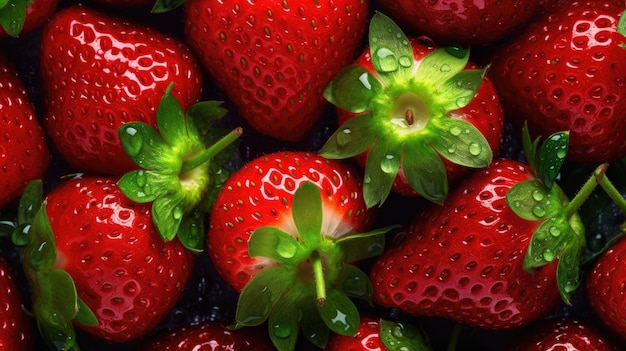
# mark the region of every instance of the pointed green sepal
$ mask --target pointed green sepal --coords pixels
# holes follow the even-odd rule
[[[321,229],[323,220],[322,201],[318,186],[310,182],[306,182],[300,185],[293,197],[292,210],[292,215],[294,222],[299,234],[302,239],[304,244],[310,247],[315,247],[319,245]]]
[[[278,302],[279,307],[274,309],[274,311],[270,314],[268,322],[268,330],[270,338],[277,350],[294,350],[299,336],[300,327],[300,323],[303,318],[307,318],[309,316],[304,316],[299,306],[302,297],[300,292],[295,290],[290,290]]]
[[[236,311],[236,319],[238,327],[259,325],[265,322],[276,304],[286,291],[294,282],[296,271],[293,269],[288,269],[284,267],[276,267],[261,271],[245,286],[240,295]]]
[[[248,252],[250,257],[265,257],[276,261],[283,265],[294,267],[308,257],[310,253],[305,249],[301,245],[294,237],[278,228],[269,226],[265,226],[256,229],[252,234],[248,242]]]
[[[342,125],[329,139],[321,149],[320,153],[324,158],[339,159],[351,158],[367,150],[375,141],[380,133],[374,128],[373,118],[372,114],[367,114],[352,118]]]
[[[18,204],[18,215],[17,219],[19,224],[29,224],[33,222],[37,212],[41,206],[43,197],[43,182],[40,178],[29,182],[23,191]]]
[[[447,172],[441,159],[432,147],[426,144],[426,140],[417,139],[413,140],[407,140],[403,160],[402,168],[407,181],[416,192],[426,199],[437,204],[442,204],[447,196],[448,190]]]
[[[387,74],[405,74],[413,69],[414,62],[412,46],[400,27],[392,20],[388,17],[377,11],[372,18],[369,29],[369,41],[372,63],[376,71],[383,76]]]
[[[6,33],[13,37],[17,37],[22,30],[25,21],[27,8],[31,2],[30,0],[0,0],[0,25]]]
[[[417,71],[417,76],[421,78],[426,82],[431,85],[437,90],[443,85],[464,69],[469,60],[469,50],[458,47],[450,47],[436,49],[425,57],[420,64]],[[454,109],[459,108],[454,106]]]
[[[367,302],[371,305],[372,304],[373,288],[367,275],[359,268],[350,264],[344,264],[342,268],[336,283],[337,288],[350,297],[361,299]]]
[[[334,105],[348,111],[355,113],[360,113],[371,109],[370,101],[382,90],[382,86],[378,79],[362,67],[355,65],[351,65],[340,72],[338,76],[333,79],[324,90],[323,94],[326,99]]]
[[[363,193],[365,202],[368,208],[378,205],[382,205],[390,193],[396,176],[400,167],[402,149],[390,137],[382,137],[378,142],[373,145],[368,156],[365,169]]]
[[[184,216],[178,229],[177,237],[183,246],[187,249],[193,252],[199,253],[203,251],[205,243],[204,237],[205,229],[205,219],[204,214],[207,212],[197,209]]]
[[[346,236],[337,240],[336,243],[340,246],[340,250],[344,253],[344,262],[355,262],[378,256],[383,252],[385,244],[385,234],[393,230],[402,227],[399,225],[390,225],[390,226],[379,228],[363,233]]]
[[[325,301],[318,303],[317,308],[322,319],[328,328],[332,331],[338,334],[351,336],[355,335],[358,330],[360,319],[358,309],[345,293],[335,289],[329,289]]]
[[[424,330],[415,325],[404,322],[397,322],[384,319],[380,319],[380,330],[379,335],[381,340],[388,350],[393,351],[407,350],[418,351],[431,351],[431,346]]]
[[[310,295],[310,296],[303,298],[304,303],[300,306],[304,317],[301,321],[301,331],[305,338],[314,345],[321,349],[325,349],[330,336],[330,330],[323,321],[317,309],[316,299],[314,295]]]
[[[187,0],[156,0],[156,1],[151,10],[152,13],[163,13],[171,11],[183,5],[186,1]]]
[[[543,220],[553,216],[563,209],[563,206],[556,191],[551,191],[546,188],[541,181],[535,179],[519,182],[509,189],[506,195],[506,201],[508,205],[518,216],[527,220],[536,221]]]
[[[468,122],[463,120],[450,118],[439,120],[433,124],[436,128],[431,137],[432,146],[436,149],[441,156],[456,164],[468,167],[477,168],[483,168],[488,166],[492,162],[493,154],[488,142],[478,129]]]
[[[458,73],[454,76],[443,83],[441,87],[438,89],[436,97],[441,99],[439,102],[444,111],[449,111],[466,107],[473,99],[477,92],[485,76],[487,68],[479,70],[465,70]]]
[[[536,165],[537,167],[536,172],[547,188],[551,188],[555,181],[567,156],[569,139],[569,132],[557,132],[548,137],[540,146],[537,156],[538,159]]]

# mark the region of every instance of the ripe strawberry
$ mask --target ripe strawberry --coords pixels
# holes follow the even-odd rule
[[[571,161],[596,164],[616,160],[626,156],[626,117],[622,112],[626,107],[626,85],[622,79],[626,74],[624,26],[620,26],[626,6],[623,1],[604,0],[600,1],[566,1],[547,14],[532,22],[527,29],[495,51],[490,74],[502,99],[505,111],[512,121],[520,126],[527,121],[533,135],[548,135],[557,131],[570,130],[571,140],[569,157]]]
[[[0,142],[0,177],[2,181],[0,188],[0,208],[5,207],[19,196],[28,182],[33,179],[42,177],[50,164],[50,155],[45,138],[45,134],[38,121],[32,104],[23,84],[14,68],[5,56],[0,55],[0,88],[2,95],[0,102],[0,120],[2,124],[2,136]]]
[[[532,328],[529,329],[527,333],[521,333],[507,350],[514,351],[560,350],[577,351],[615,351],[619,349],[611,343],[609,338],[593,325],[587,322],[576,319],[566,318],[558,318],[560,319],[542,321]]]
[[[324,109],[325,102],[321,94],[324,87],[343,67],[353,61],[354,55],[361,42],[368,17],[368,0],[349,0],[292,2],[275,0],[260,3],[246,2],[226,2],[210,0],[190,0],[185,3],[184,15],[186,38],[191,47],[197,52],[210,76],[225,92],[233,102],[239,113],[251,126],[260,132],[283,141],[296,142],[304,139]]]
[[[396,237],[393,244],[376,261],[371,272],[375,302],[386,307],[395,307],[409,314],[443,317],[467,325],[490,329],[502,329],[516,327],[546,315],[558,300],[559,292],[564,302],[569,303],[572,292],[578,287],[580,276],[578,264],[585,245],[584,228],[575,210],[567,207],[568,201],[554,180],[566,155],[567,133],[552,135],[537,151],[538,142],[531,143],[527,137],[524,144],[531,166],[512,160],[500,159],[464,179],[450,195],[443,206],[432,206],[417,214],[404,233]]]
[[[225,324],[218,322],[205,322],[205,323],[189,326],[180,326],[160,333],[154,336],[145,346],[141,348],[141,351],[215,351],[270,351],[275,349],[267,336],[260,327],[252,328],[248,328],[244,330],[231,330]]]
[[[393,21],[377,12],[372,19],[369,32],[369,47],[359,58],[355,64],[347,67],[329,84],[324,93],[325,97],[338,108],[340,126],[323,147],[321,154],[329,158],[346,158],[355,156],[365,170],[364,196],[368,206],[382,203],[392,189],[401,194],[410,195],[418,194],[439,204],[444,200],[448,190],[448,179],[453,182],[473,169],[488,166],[499,147],[504,119],[498,97],[491,82],[483,77],[486,71],[469,62],[469,51],[459,47],[437,48],[416,38],[407,38]]]
[[[331,337],[325,351],[377,351],[400,350],[423,351],[432,350],[427,339],[420,329],[414,326],[403,322],[394,322],[382,319],[377,319],[370,316],[361,316],[358,332],[353,336],[349,336],[334,334]]]
[[[378,0],[379,10],[392,18],[404,29],[408,32],[415,35],[426,35],[440,44],[454,43],[468,45],[478,45],[489,44],[503,40],[514,31],[523,27],[541,11],[557,0],[487,0],[479,3],[471,2],[419,0]]]
[[[25,245],[23,265],[33,289],[33,311],[46,342],[50,345],[62,345],[68,350],[76,346],[75,334],[72,324],[106,341],[116,343],[137,339],[153,330],[174,305],[184,288],[194,262],[193,254],[187,250],[176,240],[165,242],[159,237],[152,223],[150,207],[132,202],[123,195],[116,184],[117,177],[76,177],[65,181],[55,187],[46,197],[40,208],[32,217],[30,231],[20,231],[14,240],[15,244]],[[36,208],[37,204],[29,191],[22,199],[32,204],[21,208]],[[41,192],[41,182],[34,182],[32,188]]]
[[[379,254],[382,249],[383,234],[391,227],[358,235],[372,224],[374,210],[366,209],[361,193],[361,179],[350,166],[335,160],[327,160],[318,155],[302,152],[275,152],[250,161],[229,178],[217,198],[211,215],[207,243],[207,250],[218,272],[240,295],[236,315],[237,327],[261,324],[269,318],[270,337],[279,351],[293,350],[300,326],[306,338],[322,349],[326,344],[330,329],[339,334],[353,335],[358,329],[358,311],[348,296],[369,300],[371,288],[366,276],[359,268],[349,263]]]
[[[2,307],[0,311],[0,341],[0,351],[23,350],[35,350],[33,334],[34,330],[31,325],[31,319],[22,308],[22,300],[19,287],[6,261],[0,257],[0,303]]]
[[[626,251],[626,238],[621,238],[606,251],[602,254],[594,264],[592,269],[588,272],[585,291],[592,309],[599,318],[609,329],[622,338],[626,335],[626,304],[624,304],[624,290],[623,288],[626,283],[626,269],[624,262]]]
[[[112,17],[80,5],[75,5],[58,12],[44,28],[42,35],[40,54],[45,105],[45,126],[52,140],[62,155],[75,170],[103,174],[122,174],[137,167],[125,154],[117,136],[120,125],[132,121],[141,121],[155,127],[156,106],[170,84],[174,84],[173,94],[180,102],[184,110],[199,100],[202,81],[201,73],[191,52],[184,44],[153,29]]]
[[[42,26],[57,9],[58,0],[9,0],[0,5],[0,38],[11,36],[16,37],[21,34],[29,32]]]

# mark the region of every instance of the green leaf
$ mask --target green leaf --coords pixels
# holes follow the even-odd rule
[[[377,204],[382,205],[388,196],[392,188],[393,183],[400,167],[401,157],[401,145],[397,144],[393,137],[388,137],[384,136],[376,143],[372,146],[366,162],[364,180],[363,194],[365,202],[368,208],[372,207]]]
[[[422,329],[414,325],[403,322],[397,322],[381,319],[380,322],[380,330],[379,335],[381,340],[388,350],[393,351],[407,350],[416,351],[427,351],[432,350],[426,336]]]
[[[204,220],[205,222],[204,214],[202,210],[197,209],[185,215],[179,227],[177,236],[182,245],[189,250],[197,253],[203,251],[205,242],[205,233]]]
[[[0,10],[9,3],[9,0],[0,0]]]
[[[18,214],[17,216],[18,224],[29,224],[33,223],[35,215],[41,206],[43,197],[43,182],[40,178],[29,182],[23,191],[18,204]]]
[[[158,172],[142,170],[135,170],[124,174],[118,181],[118,185],[126,197],[135,202],[142,203],[146,203],[154,201],[162,192],[166,188],[158,185],[165,185],[162,180],[163,176]],[[167,178],[172,178],[168,174]]]
[[[478,129],[470,123],[463,120],[451,118],[443,118],[436,121],[433,125],[436,130],[431,135],[431,143],[441,156],[456,164],[468,167],[477,168],[482,168],[487,166],[492,162],[493,154],[488,142]]]
[[[129,122],[121,126],[118,131],[121,144],[128,156],[139,166],[145,169],[150,169],[177,174],[182,165],[182,159],[176,154],[172,150],[163,140],[161,136],[150,126],[142,122]]]
[[[278,351],[290,351],[294,350],[299,335],[300,321],[303,315],[299,306],[302,295],[294,289],[285,294],[279,301],[280,308],[275,308],[269,316],[268,327],[270,338]]]
[[[569,139],[569,132],[558,132],[553,134],[544,141],[539,148],[537,157],[538,157],[535,171],[542,180],[546,187],[551,188],[553,185],[556,178],[559,173],[567,155]]]
[[[464,70],[458,73],[446,81],[442,85],[438,90],[435,98],[442,101],[439,101],[443,110],[448,111],[459,109],[467,106],[474,98],[483,80],[486,70],[485,68],[480,70]]]
[[[302,312],[304,317],[301,321],[301,330],[306,339],[310,341],[314,345],[321,349],[325,349],[330,336],[330,331],[322,319],[317,309],[316,299],[314,295],[310,295],[310,296],[303,298],[301,306]]]
[[[375,257],[380,255],[384,249],[385,243],[385,234],[392,230],[401,227],[398,225],[392,225],[382,228],[378,228],[367,232],[345,236],[337,240],[336,243],[340,247],[340,251],[344,253],[344,262],[355,262],[369,258]]]
[[[558,191],[547,190],[541,181],[535,179],[520,182],[511,187],[506,195],[506,202],[513,212],[523,219],[534,221],[542,220],[552,216],[562,209],[561,202],[558,195]]]
[[[292,206],[292,214],[295,225],[305,245],[309,247],[317,247],[320,241],[323,218],[322,200],[318,186],[310,182],[304,182],[299,187],[294,194]]]
[[[384,76],[385,73],[391,73],[398,72],[404,74],[413,70],[414,59],[412,46],[400,27],[392,20],[388,17],[377,11],[372,18],[369,29],[369,43],[372,61],[373,66],[378,73]]]
[[[442,204],[446,197],[448,192],[447,172],[441,159],[432,147],[425,142],[422,138],[411,140],[407,140],[403,157],[403,161],[402,168],[407,181],[416,192],[426,199],[435,203]]]
[[[582,255],[585,245],[578,240],[577,241],[575,236],[567,243],[560,256],[557,268],[557,282],[562,300],[567,304],[571,306],[571,297],[580,285],[581,278],[580,263]]]
[[[178,193],[173,193],[165,194],[156,198],[152,205],[152,216],[153,222],[158,230],[160,235],[165,241],[172,241],[176,236],[184,215],[185,215],[185,210],[183,206],[183,195],[177,192]]]
[[[160,101],[157,110],[156,117],[158,129],[161,135],[161,136],[170,147],[175,147],[179,145],[184,145],[187,140],[188,140],[185,116],[181,104],[173,95],[169,94],[174,84],[170,84],[164,95]]]
[[[56,247],[53,232],[46,211],[45,201],[37,212],[34,218],[33,223],[30,228],[28,235],[28,243],[24,250],[24,256],[25,264],[35,271],[40,271],[52,267],[56,259]]]
[[[7,34],[13,37],[17,37],[20,33],[22,31],[26,15],[26,11],[29,1],[25,0],[3,0],[4,6],[0,6],[0,24]]]
[[[248,252],[250,257],[265,257],[276,261],[282,264],[294,267],[308,256],[308,252],[302,248],[300,243],[293,237],[289,234],[276,227],[268,226],[264,226],[256,229],[250,236],[248,244]]]
[[[418,67],[416,79],[422,80],[429,85],[434,87],[438,87],[445,83],[450,78],[462,71],[465,67],[469,60],[469,50],[463,49],[459,47],[452,47],[437,49],[426,55]]]
[[[535,267],[541,267],[551,262],[559,256],[563,250],[565,244],[575,236],[566,220],[562,217],[553,217],[543,221],[534,233],[528,246],[527,252],[524,261],[524,269],[529,270]]]
[[[96,326],[99,322],[96,316],[90,308],[86,305],[82,299],[77,298],[78,310],[74,318],[74,321],[80,324],[87,326]]]
[[[151,11],[153,13],[162,13],[171,11],[183,5],[186,1],[187,0],[156,0],[156,1]]]
[[[528,164],[533,171],[537,170],[536,161],[537,163],[537,152],[539,144],[539,138],[537,138],[533,141],[531,138],[530,133],[527,122],[525,122],[522,129],[522,144],[524,153]]]
[[[348,120],[338,128],[321,149],[320,155],[326,158],[337,159],[344,159],[353,157],[367,150],[374,142],[378,136],[379,132],[374,128],[373,117],[370,113],[365,115],[357,116]]]
[[[257,274],[243,289],[239,297],[236,313],[237,326],[252,326],[259,325],[265,321],[274,307],[276,303],[283,295],[286,290],[290,288],[294,281],[295,277],[295,270],[282,267],[277,267],[264,270]]]
[[[623,35],[624,36],[626,36],[626,11],[625,11],[621,14],[617,27],[617,32]]]
[[[350,65],[341,71],[336,77],[332,79],[323,92],[323,96],[334,105],[342,109],[355,113],[361,113],[371,109],[371,101],[382,89],[382,85],[377,79],[363,67],[356,65]]]
[[[351,336],[355,335],[358,330],[360,319],[358,309],[348,297],[342,292],[331,287],[328,291],[325,303],[317,305],[318,312],[326,325],[330,330],[338,334]]]
[[[196,103],[189,107],[186,114],[188,135],[192,136],[196,135],[202,137],[208,135],[212,131],[220,130],[218,128],[212,128],[213,124],[223,118],[227,113],[229,111],[222,107],[223,102],[219,101],[208,100]],[[219,137],[207,142],[206,145],[211,145],[228,133],[219,132]]]
[[[364,300],[371,304],[373,293],[373,288],[367,274],[365,274],[362,270],[355,266],[350,264],[344,264],[337,279],[333,285],[348,296]]]

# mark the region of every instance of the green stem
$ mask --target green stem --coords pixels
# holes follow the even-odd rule
[[[312,265],[315,281],[317,300],[318,305],[322,306],[325,303],[327,295],[326,294],[326,284],[323,270],[323,266],[321,258],[317,251],[313,251],[311,255]]]
[[[605,174],[601,174],[603,175],[598,180],[599,184],[611,199],[622,211],[622,212],[626,214],[626,198],[624,198],[620,192],[611,182]]]
[[[237,127],[221,139],[199,154],[183,163],[180,174],[184,174],[198,167],[206,162],[210,160],[217,154],[222,151],[240,137],[243,131],[241,127]]]
[[[448,344],[447,351],[455,351],[457,346],[460,335],[462,331],[462,325],[460,324],[456,324],[453,329],[450,337],[450,341]]]
[[[565,209],[567,218],[571,218],[579,209],[599,184],[601,179],[604,178],[605,173],[609,165],[605,163],[599,166],[595,169],[593,173],[579,191],[569,203]]]

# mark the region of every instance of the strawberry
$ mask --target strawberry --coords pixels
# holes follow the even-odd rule
[[[585,291],[592,310],[604,324],[607,328],[623,339],[626,334],[626,304],[624,304],[624,291],[623,287],[626,282],[626,268],[623,263],[626,252],[626,238],[622,238],[618,240],[594,262],[593,266],[588,273],[586,281]]]
[[[21,34],[29,32],[41,27],[57,9],[59,0],[9,0],[3,1],[0,7],[0,38],[8,36],[16,37]]]
[[[587,351],[614,351],[619,350],[605,334],[590,322],[569,318],[558,318],[556,319],[549,319],[541,322],[531,328],[526,332],[517,336],[508,351],[517,351],[555,350]]]
[[[0,350],[4,351],[17,350],[35,350],[33,334],[34,330],[31,325],[31,320],[22,307],[22,298],[20,294],[20,289],[13,273],[4,259],[0,256],[0,300],[2,307],[0,310],[0,340]]]
[[[417,214],[405,231],[396,237],[394,241],[376,261],[371,272],[375,302],[383,306],[398,308],[408,314],[438,316],[471,326],[492,329],[504,329],[523,325],[546,315],[557,304],[559,296],[568,304],[580,281],[578,264],[585,245],[584,228],[578,215],[554,180],[566,155],[567,145],[567,133],[559,133],[549,137],[539,149],[537,140],[532,144],[526,132],[524,143],[530,166],[514,160],[500,159],[464,179],[441,206],[433,205]]]
[[[227,2],[211,0],[190,0],[185,3],[184,19],[187,42],[198,54],[207,72],[232,101],[241,116],[255,129],[261,133],[283,141],[294,142],[302,141],[315,124],[326,105],[321,93],[329,81],[346,65],[353,61],[354,55],[361,42],[368,17],[368,0],[347,0],[294,2],[275,0],[260,3],[248,2]]]
[[[42,177],[50,165],[50,155],[43,130],[38,121],[32,104],[23,84],[13,66],[4,55],[0,55],[0,88],[2,92],[2,98],[0,102],[0,119],[2,123],[3,136],[0,142],[0,172],[2,180],[0,187],[0,208],[5,207],[18,197],[30,180]]]
[[[368,207],[383,203],[392,189],[401,194],[410,195],[419,194],[431,201],[441,203],[448,192],[448,180],[453,181],[468,173],[471,169],[488,166],[499,146],[503,128],[502,110],[494,88],[488,79],[482,80],[486,71],[469,62],[469,51],[458,46],[437,48],[416,38],[407,38],[391,19],[377,12],[372,18],[369,31],[369,49],[365,50],[354,65],[350,65],[332,80],[323,95],[338,108],[340,126],[323,147],[321,154],[328,158],[347,158],[355,156],[365,170],[364,196]]]
[[[232,330],[228,328],[226,324],[219,322],[206,322],[200,324],[189,326],[179,326],[159,333],[151,338],[152,339],[141,348],[141,351],[199,351],[203,350],[222,351],[270,351],[275,349],[266,334],[259,328],[249,328],[245,330]]]
[[[51,139],[61,154],[75,170],[100,174],[123,174],[137,167],[125,154],[118,137],[118,128],[126,122],[140,121],[155,127],[156,105],[170,84],[174,84],[173,93],[185,110],[200,99],[202,79],[201,73],[190,50],[181,42],[147,27],[104,14],[80,5],[74,5],[57,13],[43,29],[40,53],[45,112],[45,126]]]
[[[621,23],[626,6],[623,1],[604,0],[600,1],[566,1],[545,15],[532,22],[527,29],[494,51],[490,73],[502,99],[505,112],[518,127],[527,122],[534,136],[546,136],[557,131],[569,130],[571,134],[569,161],[594,164],[618,160],[626,155],[626,117],[622,112],[626,107],[626,85],[621,77],[626,76],[626,63],[624,59],[625,28]]]
[[[494,43],[502,40],[515,31],[523,27],[529,22],[544,8],[556,2],[556,0],[488,0],[478,3],[472,2],[417,0],[396,0],[392,1],[378,0],[379,10],[389,15],[405,30],[415,35],[425,35],[441,44],[458,43],[468,45],[481,45]]]
[[[194,255],[175,240],[164,242],[158,235],[152,223],[149,206],[132,202],[124,196],[117,185],[115,177],[77,177],[63,181],[49,192],[42,203],[35,201],[43,191],[41,182],[32,182],[22,198],[21,207],[26,213],[21,216],[31,223],[28,230],[18,230],[14,237],[15,244],[25,246],[23,265],[33,291],[33,312],[45,341],[51,346],[55,345],[71,351],[77,347],[74,325],[106,342],[118,343],[136,339],[149,333],[167,314],[177,301],[184,288],[194,263]]]
[[[300,327],[307,339],[323,349],[331,330],[342,335],[353,335],[358,329],[358,311],[348,296],[369,300],[371,289],[367,276],[356,266],[351,263],[379,254],[382,249],[383,234],[394,226],[365,233],[360,233],[371,225],[374,209],[366,209],[360,190],[362,180],[351,166],[336,160],[327,160],[318,155],[304,152],[275,152],[250,161],[230,176],[218,196],[211,214],[207,242],[207,250],[217,271],[234,290],[241,293],[236,312],[236,327],[259,325],[268,319],[270,338],[280,351],[293,350]]]
[[[332,335],[324,351],[381,351],[398,350],[427,351],[431,349],[427,339],[421,330],[415,326],[404,322],[395,322],[383,319],[379,319],[369,316],[362,316],[359,325],[359,329],[354,336],[348,336],[337,334]]]

